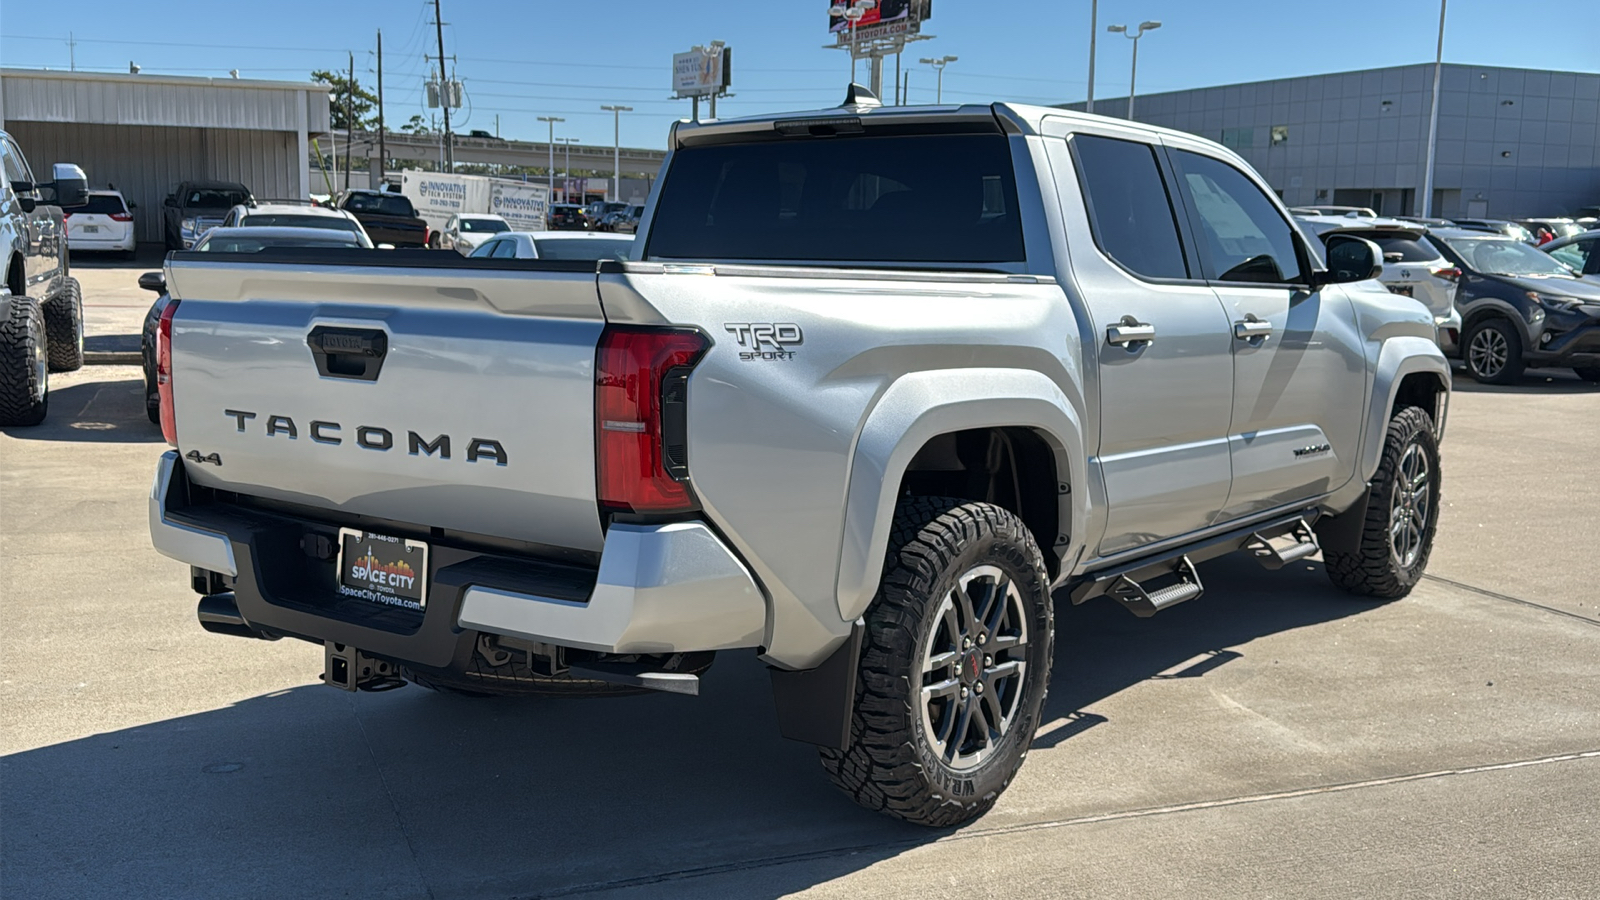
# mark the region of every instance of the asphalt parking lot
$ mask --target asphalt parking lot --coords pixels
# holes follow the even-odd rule
[[[1017,781],[990,815],[959,831],[924,831],[861,810],[829,786],[810,748],[779,739],[763,670],[753,658],[725,655],[707,677],[701,697],[649,696],[600,701],[463,699],[409,689],[353,696],[319,685],[322,649],[306,643],[244,641],[205,634],[196,623],[186,568],[149,548],[146,497],[162,437],[144,416],[138,367],[108,364],[53,378],[50,420],[0,436],[0,890],[14,898],[333,897],[387,898],[662,897],[1137,897],[1170,896],[1594,897],[1600,878],[1600,599],[1593,560],[1600,531],[1600,390],[1556,369],[1509,388],[1484,388],[1459,375],[1442,460],[1444,505],[1428,579],[1407,599],[1383,605],[1354,601],[1330,587],[1315,561],[1271,574],[1240,558],[1206,565],[1206,597],[1140,620],[1104,600],[1058,607],[1057,657],[1045,725]],[[134,330],[151,296],[132,286],[140,266],[80,265],[91,337]]]

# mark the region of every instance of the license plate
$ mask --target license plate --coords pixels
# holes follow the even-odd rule
[[[1395,285],[1390,285],[1387,289],[1393,293],[1409,297],[1413,297],[1413,287],[1408,285],[1399,286]]]
[[[424,542],[346,528],[340,530],[339,591],[343,595],[418,611],[425,609],[428,547]]]
[[[84,233],[99,233],[99,227],[95,225],[85,225],[80,229]]]

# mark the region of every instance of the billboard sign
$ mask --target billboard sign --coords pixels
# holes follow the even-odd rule
[[[724,46],[708,50],[701,48],[673,55],[673,89],[676,96],[680,98],[714,96],[722,93],[731,85],[731,48]]]
[[[931,0],[880,0],[874,8],[866,10],[856,24],[855,39],[864,40],[919,33],[921,22],[931,17]],[[846,17],[833,15],[831,11],[837,5],[849,6],[850,0],[830,4],[829,28],[831,33],[835,34],[837,43],[846,44],[852,40],[850,24]]]

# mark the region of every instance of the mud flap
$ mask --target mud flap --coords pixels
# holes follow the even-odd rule
[[[769,668],[781,735],[785,738],[841,751],[848,749],[851,723],[856,691],[858,667],[864,635],[864,622],[858,619],[846,641],[820,665],[809,670],[793,671]]]

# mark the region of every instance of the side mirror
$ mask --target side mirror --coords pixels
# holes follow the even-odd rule
[[[138,279],[138,286],[142,289],[158,293],[166,293],[166,284],[164,272],[158,271],[142,273]]]
[[[1314,281],[1317,285],[1350,283],[1376,278],[1381,274],[1383,253],[1373,241],[1349,235],[1332,235],[1326,239],[1328,270],[1314,273]]]
[[[165,207],[174,208],[178,206],[177,198],[173,195],[168,195],[163,199],[163,204]]]
[[[53,167],[53,182],[50,186],[54,191],[56,205],[65,209],[86,206],[89,198],[87,176],[82,168],[73,163],[56,163]]]
[[[26,213],[31,213],[37,208],[37,198],[33,195],[36,187],[33,183],[26,181],[13,181],[9,184],[16,197],[19,207]]]

